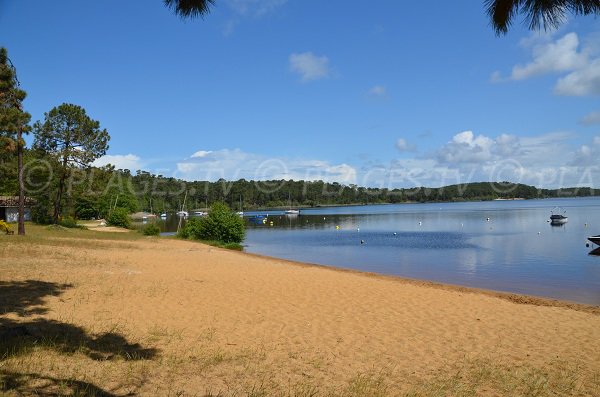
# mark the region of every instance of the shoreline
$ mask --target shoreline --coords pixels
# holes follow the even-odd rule
[[[416,286],[425,287],[457,292],[483,295],[506,300],[512,303],[537,306],[566,308],[596,315],[600,315],[600,305],[594,305],[546,297],[489,289],[466,286],[423,279],[419,279],[364,271],[336,266],[297,261],[260,254],[242,251],[235,251],[218,248],[218,249],[242,255],[247,255],[258,258],[276,262],[281,262],[293,266],[315,268],[385,280]],[[212,247],[202,243],[198,243],[210,247]]]

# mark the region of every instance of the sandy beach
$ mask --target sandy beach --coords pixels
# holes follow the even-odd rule
[[[325,268],[220,249],[188,241],[140,237],[135,233],[102,233],[72,230],[49,231],[32,225],[29,237],[5,236],[0,237],[0,328],[2,355],[0,362],[0,389],[9,395],[33,395],[36,390],[79,392],[84,395],[165,395],[280,396],[470,395],[597,395],[600,391],[600,308]]]

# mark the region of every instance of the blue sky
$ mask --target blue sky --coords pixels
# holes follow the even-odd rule
[[[157,0],[107,1],[103,2],[0,0],[0,45],[7,47],[28,97],[26,107],[36,121],[54,106],[67,102],[83,106],[112,135],[108,154],[96,164],[112,163],[122,168],[139,169],[190,180],[295,178],[317,179],[377,187],[434,186],[473,181],[508,180],[546,187],[582,185],[600,187],[600,20],[592,17],[572,18],[556,32],[531,33],[518,21],[506,36],[496,37],[488,23],[482,1],[425,3],[421,2],[378,1],[371,3],[336,0],[219,0],[206,19],[182,22]]]

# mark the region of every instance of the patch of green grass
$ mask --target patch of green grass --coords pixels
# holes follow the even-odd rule
[[[201,243],[216,247],[221,248],[239,251],[243,251],[243,245],[242,245],[238,243],[224,243],[219,241],[215,241],[197,240]]]

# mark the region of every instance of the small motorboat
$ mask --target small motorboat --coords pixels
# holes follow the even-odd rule
[[[287,209],[289,210],[285,210],[284,213],[286,215],[299,215],[301,211],[293,209]]]
[[[551,225],[562,225],[568,222],[568,217],[565,215],[566,211],[559,207],[555,207],[551,212],[551,213],[550,219]]]
[[[183,211],[178,211],[176,214],[180,217],[188,217],[189,215],[190,214],[186,211],[181,210]]]
[[[600,235],[594,235],[596,236],[591,236],[587,238],[589,241],[596,245],[600,246]]]

